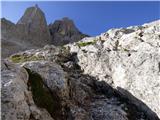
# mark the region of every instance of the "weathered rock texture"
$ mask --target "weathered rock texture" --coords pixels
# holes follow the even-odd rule
[[[41,9],[36,5],[37,6],[33,7],[27,8],[24,14],[21,18],[17,23],[17,25],[21,30],[22,31],[27,34],[26,36],[29,42],[30,41],[34,46],[43,47],[45,45],[50,43],[51,42],[50,37],[49,31],[45,17],[45,16]]]
[[[87,35],[86,35],[80,32],[76,27],[73,21],[66,17],[61,20],[57,20],[52,24],[49,25],[49,29],[52,37],[52,43],[57,46],[58,45],[63,45],[69,43],[76,42],[82,39],[83,38],[89,36]]]
[[[35,105],[44,109],[51,115],[53,119],[58,120],[159,120],[158,116],[154,112],[149,105],[147,106],[144,101],[142,102],[139,97],[134,97],[131,92],[127,89],[117,85],[120,88],[116,89],[112,88],[111,86],[115,87],[114,78],[112,74],[108,74],[107,78],[102,79],[100,75],[94,74],[89,73],[88,75],[85,70],[83,64],[80,64],[84,58],[79,55],[87,52],[92,45],[92,50],[93,50],[90,54],[86,54],[86,56],[92,55],[96,47],[100,45],[106,43],[102,40],[97,40],[95,41],[95,38],[87,38],[90,40],[94,40],[93,42],[82,41],[75,44],[72,44],[61,47],[50,46],[48,45],[43,48],[34,50],[34,49],[15,54],[8,58],[9,61],[16,63],[22,67],[26,68],[28,72],[29,80],[28,86]],[[32,88],[39,83],[33,84],[35,80],[36,82],[38,78],[33,77],[33,73],[41,76],[42,83],[49,92],[49,94],[47,91],[39,96],[39,92],[37,95],[36,89]],[[109,50],[109,52],[117,52],[121,50],[113,48],[113,50]],[[86,65],[86,68],[90,66],[92,61]],[[147,96],[150,97],[157,97],[155,93],[155,96]],[[43,91],[39,87],[38,91]],[[97,64],[93,65],[98,68]],[[151,103],[154,105],[159,103]],[[108,52],[104,55],[107,56]],[[95,71],[94,67],[91,68]],[[100,54],[100,48],[99,50],[99,56]],[[118,76],[120,79],[121,75]],[[127,52],[126,50],[122,52]],[[48,97],[51,95],[53,97]],[[123,81],[118,81],[121,82],[123,83]],[[50,104],[43,104],[48,103]]]
[[[48,43],[48,32],[43,12],[36,6],[27,9],[24,16],[21,19],[16,25],[2,18],[2,55],[11,55],[10,49],[16,53],[2,61],[1,74],[2,72],[2,119],[5,120],[83,120],[159,120],[160,114],[160,47],[160,21],[156,21],[151,23],[132,27],[116,29],[112,29],[96,37],[90,37],[82,39],[80,42],[71,43],[64,46],[60,46],[48,45],[43,48],[37,48],[43,46],[43,44]],[[50,25],[50,31],[52,35],[52,40],[57,41],[56,45],[60,44],[57,38],[64,44],[69,40],[71,42],[78,41],[78,38],[82,35],[74,25],[67,17],[62,20],[54,23],[56,24]],[[20,51],[28,48],[36,48],[22,52]],[[42,36],[38,33],[43,33],[47,35]],[[24,35],[19,32],[23,30]],[[74,35],[79,37],[73,38]],[[28,36],[27,39],[22,38]],[[40,41],[37,45],[38,39]]]
[[[37,7],[39,6],[37,6],[28,8],[27,9],[22,17],[17,23],[17,24],[12,23],[9,21],[3,18],[2,20],[1,18],[2,37],[1,35],[2,45],[2,58],[7,57],[12,54],[14,53],[28,49],[43,47],[44,46],[51,43],[51,39],[48,27],[46,22],[44,13]]]
[[[13,23],[9,21],[4,18],[1,19],[1,28],[2,32],[1,36],[2,46],[2,58],[5,58],[14,53],[20,52],[21,51],[43,47],[48,44],[61,45],[78,41],[87,36],[88,35],[83,34],[77,29],[72,20],[68,19],[69,18],[64,18],[61,20],[57,20],[52,24],[48,26],[46,21],[45,16],[41,9],[36,5],[37,6],[27,8],[24,14],[16,24]]]
[[[112,29],[104,33],[99,36],[92,38],[84,38],[81,42],[71,45],[71,52],[76,52],[78,59],[78,63],[85,73],[93,76],[108,83],[130,98],[131,100],[136,101],[122,90],[119,88],[122,88],[128,91],[136,97],[142,101],[155,112],[160,116],[160,101],[160,21],[156,21],[151,23],[140,26],[128,27],[129,28]],[[134,103],[138,106],[141,106],[146,112],[150,112],[144,107],[140,103],[136,102]],[[152,114],[151,112],[147,114]]]
[[[25,69],[19,66],[9,62],[3,60],[1,69],[2,77],[2,84],[1,95],[2,102],[1,100],[2,109],[1,107],[2,115],[2,120],[43,120],[53,120],[53,119],[50,115],[45,109],[37,107],[33,100],[33,97],[31,92],[28,87],[30,87],[26,84],[28,84],[29,75]]]

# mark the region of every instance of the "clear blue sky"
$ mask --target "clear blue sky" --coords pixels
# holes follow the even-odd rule
[[[66,16],[74,20],[75,24],[79,28],[81,32],[94,36],[106,31],[111,28],[124,27],[130,26],[133,25],[140,25],[144,23],[153,21],[159,19],[160,19],[160,1],[154,2],[141,2],[136,1],[132,2],[127,1],[125,2],[57,2],[51,1],[49,2],[2,2],[2,16],[0,17],[4,17],[15,23],[18,21],[23,14],[26,8],[32,6],[36,4],[42,9],[45,14],[46,18],[48,24],[55,21],[57,19],[61,19],[61,18]]]

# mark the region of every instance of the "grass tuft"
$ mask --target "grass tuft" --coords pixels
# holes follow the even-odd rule
[[[34,56],[22,55],[14,55],[10,57],[10,60],[15,63],[20,63],[28,61],[32,61],[43,60],[44,59],[41,55],[41,57]]]
[[[83,47],[88,45],[92,45],[96,43],[98,41],[96,40],[92,40],[94,41],[86,42],[79,42],[76,44],[80,47]]]

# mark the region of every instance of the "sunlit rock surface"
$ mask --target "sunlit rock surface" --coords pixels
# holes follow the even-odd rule
[[[156,21],[154,22],[145,24],[141,26],[133,26],[126,28],[112,29],[95,37],[87,37],[78,42],[70,43],[64,46],[47,45],[41,48],[36,48],[16,53],[2,61],[1,74],[2,72],[2,120],[9,120],[11,119],[16,120],[159,120],[158,116],[160,116],[160,61],[160,21]],[[11,34],[18,34],[11,31],[15,30],[15,25],[8,21],[5,23],[10,29]],[[17,24],[30,23],[27,17],[23,16]],[[36,7],[28,9],[30,11],[37,11],[34,9],[40,9]],[[2,27],[2,32],[8,33],[7,29]],[[17,40],[16,44],[21,44],[21,42]],[[33,17],[33,21],[38,19]],[[36,15],[39,17],[39,11]],[[30,15],[30,12],[25,13]],[[66,31],[69,30],[64,27]]]
[[[78,59],[78,63],[84,71],[84,73],[89,74],[101,80],[106,82],[111,85],[117,89],[122,88],[128,91],[147,105],[155,112],[160,116],[160,101],[160,21],[156,21],[151,23],[145,24],[141,26],[132,26],[127,28],[113,29],[110,30],[105,33],[103,33],[99,36],[91,38],[85,38],[80,42],[76,44],[68,45],[71,46],[71,52],[76,52]],[[120,92],[125,93],[120,89]],[[138,105],[140,103],[134,103]]]

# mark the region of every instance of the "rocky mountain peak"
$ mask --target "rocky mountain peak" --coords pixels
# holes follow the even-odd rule
[[[2,47],[3,51],[2,53],[2,57],[6,57],[16,52],[23,51],[23,50],[37,48],[45,46],[46,44],[50,44],[50,41],[51,39],[47,23],[45,18],[45,14],[42,11],[38,6],[39,5],[35,5],[35,6],[27,8],[24,14],[17,23],[18,24],[15,24],[7,20],[3,19],[1,20],[2,26]]]
[[[67,43],[79,41],[81,39],[87,36],[87,35],[84,34],[80,32],[76,26],[75,25],[73,21],[74,20],[72,20],[67,17],[62,18],[61,20],[57,20],[52,24],[49,25],[49,29],[52,37],[52,41],[54,45],[60,45],[67,44]]]
[[[50,36],[49,31],[45,17],[45,15],[42,10],[37,6],[39,5],[35,5],[35,6],[27,8],[24,14],[21,18],[17,23],[17,26],[26,34],[30,42],[36,46],[41,47],[43,47],[45,45],[50,43]]]
[[[37,19],[35,20],[40,19],[41,19],[46,22],[44,13],[43,12],[38,6],[37,3],[36,5],[31,7],[27,8],[24,14],[21,18],[17,23],[18,24],[24,24],[33,22],[34,19]],[[39,21],[34,21],[37,22]]]
[[[77,34],[80,33],[78,29],[76,27],[73,21],[74,20],[72,20],[67,17],[62,18],[61,20],[57,20],[52,24],[50,25],[52,29],[52,32],[58,32],[56,31],[63,33],[61,34],[65,34],[67,31],[68,33],[72,31],[73,32]]]

